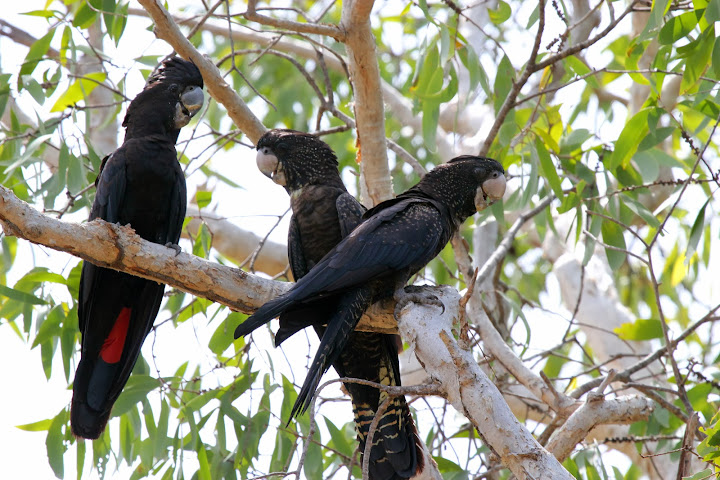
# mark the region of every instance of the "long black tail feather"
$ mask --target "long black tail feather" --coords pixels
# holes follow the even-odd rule
[[[234,333],[234,338],[236,339],[242,336],[246,336],[258,328],[279,315],[294,302],[292,290],[266,303],[262,306],[252,315],[237,327]]]
[[[71,409],[71,423],[73,434],[78,437],[90,439],[96,439],[102,434],[108,421],[111,411],[112,403],[106,408],[101,408],[96,404],[94,409],[88,400],[88,386],[91,381],[93,367],[88,360],[80,359],[73,386],[74,390]]]
[[[279,318],[279,328],[275,335],[275,346],[277,347],[282,344],[285,340],[297,332],[311,325],[321,329],[318,333],[318,337],[322,339],[325,321],[330,318],[337,309],[337,303],[339,296],[323,298],[321,302],[311,302],[292,307],[283,312]]]
[[[304,383],[293,407],[290,419],[299,414],[303,414],[309,406],[322,376],[329,368],[337,360],[351,335],[355,326],[371,302],[370,288],[364,287],[346,292],[339,300],[336,314],[329,320],[314,359]]]
[[[112,407],[124,388],[141,353],[141,348],[152,327],[163,299],[164,285],[117,272],[96,267],[86,262],[82,269],[86,280],[93,275],[102,281],[93,290],[92,302],[83,307],[91,308],[90,315],[85,310],[81,358],[74,377],[71,410],[71,427],[74,435],[81,438],[96,439],[103,433],[111,413]],[[124,342],[121,348],[122,354],[118,360],[104,359],[102,353],[114,324],[107,319],[114,319],[117,323],[120,310],[130,310]],[[89,287],[81,281],[80,299],[84,288]],[[127,309],[118,305],[127,304]]]

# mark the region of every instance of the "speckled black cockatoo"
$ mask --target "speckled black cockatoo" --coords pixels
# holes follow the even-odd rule
[[[235,337],[246,335],[273,318],[285,312],[302,311],[332,302],[333,306],[317,353],[291,414],[306,410],[324,372],[337,361],[360,317],[373,302],[394,296],[400,302],[410,297],[404,290],[405,283],[441,251],[466,218],[487,206],[489,201],[501,198],[505,190],[504,170],[497,161],[474,156],[461,156],[435,168],[425,176],[418,184],[394,199],[383,202],[365,213],[362,223],[330,251],[286,293],[265,304],[236,329]],[[301,326],[293,323],[293,330]]]
[[[261,137],[257,145],[257,167],[275,182],[285,187],[291,198],[292,214],[288,236],[288,254],[293,275],[296,280],[305,276],[315,264],[359,224],[365,209],[346,189],[339,175],[337,157],[329,146],[314,135],[290,130],[271,130]],[[369,465],[371,478],[381,480],[409,478],[422,467],[422,453],[419,449],[419,439],[405,397],[394,398],[381,419],[373,440]],[[396,336],[377,333],[351,331],[345,346],[332,364],[340,377],[358,378],[387,385],[400,385],[400,374]],[[280,328],[275,339],[277,345],[301,328],[312,325],[322,340],[325,326],[337,308],[337,298],[328,298],[316,303],[285,311],[280,316]],[[374,387],[349,382],[344,384],[351,397],[360,447],[363,453],[370,425],[379,407],[388,396]]]
[[[146,240],[176,248],[186,211],[186,186],[183,172],[178,162],[175,146],[180,130],[203,105],[203,79],[197,67],[191,62],[176,57],[163,62],[149,78],[142,92],[130,103],[123,124],[127,131],[122,146],[103,160],[96,183],[97,190],[89,220],[100,218],[109,222],[132,226],[136,233]],[[113,405],[127,382],[145,339],[152,327],[163,297],[165,285],[83,262],[78,301],[79,328],[82,334],[81,357],[74,379],[71,412],[72,432],[79,437],[94,439],[99,437],[106,426]]]

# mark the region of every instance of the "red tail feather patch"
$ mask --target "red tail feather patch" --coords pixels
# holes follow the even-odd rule
[[[123,350],[128,329],[131,312],[131,309],[126,307],[121,310],[110,333],[104,342],[100,352],[100,357],[106,362],[111,364],[116,363],[120,360]]]

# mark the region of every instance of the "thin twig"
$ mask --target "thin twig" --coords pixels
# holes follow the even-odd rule
[[[217,8],[225,2],[225,0],[218,0],[211,8],[207,10],[206,14],[197,21],[193,26],[187,36],[188,39],[192,37],[205,23],[213,14]]]
[[[583,229],[582,232],[598,244],[606,249],[620,252],[633,257],[646,265],[648,264],[648,260],[628,250],[608,244],[602,241],[595,236],[589,231],[587,229]]]
[[[496,118],[480,150],[479,155],[483,157],[488,154],[491,145],[498,133],[522,88],[527,82],[529,78],[536,70],[534,69],[545,25],[545,0],[540,0],[538,7],[539,16],[538,23],[538,29],[536,33],[535,40],[528,60],[518,81],[512,80],[513,84],[502,105],[496,116]]]
[[[340,42],[345,41],[345,32],[337,26],[328,24],[304,23],[281,19],[274,18],[258,14],[256,8],[257,0],[248,0],[247,11],[243,14],[246,19],[265,25],[290,30],[295,32],[328,36]]]
[[[547,197],[541,201],[538,205],[518,217],[514,223],[505,235],[499,245],[482,266],[476,273],[476,277],[482,279],[506,256],[511,247],[515,237],[519,232],[522,226],[528,221],[548,206],[555,198],[554,194],[549,193]]]
[[[662,357],[668,352],[664,345],[658,349],[630,367],[620,372],[616,376],[616,380],[621,381],[630,381],[633,374],[638,371],[645,368]],[[720,309],[720,303],[708,312],[705,316],[698,320],[687,328],[675,339],[670,344],[672,348],[692,334],[701,326],[706,323],[716,320],[715,312]],[[596,378],[581,385],[569,394],[574,398],[579,398],[590,390],[596,387],[602,382],[602,378]]]

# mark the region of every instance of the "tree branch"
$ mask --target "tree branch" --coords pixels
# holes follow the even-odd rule
[[[271,47],[276,50],[291,54],[297,57],[317,61],[317,53],[315,49],[303,43],[284,38],[278,39],[277,35],[271,35],[250,31],[233,30],[231,34],[234,41],[246,42],[265,47]],[[416,132],[422,132],[421,118],[413,113],[411,102],[404,97],[396,88],[381,79],[381,88],[384,102],[388,105],[387,112],[394,117],[402,124],[410,127]],[[455,132],[458,127],[454,119],[448,115],[440,116],[439,124],[443,131],[439,130],[436,139],[439,155],[448,158],[452,156],[454,149],[445,137],[444,132]],[[347,72],[346,63],[343,59],[329,54],[323,59],[328,68],[343,74]],[[215,35],[224,37],[228,35],[227,27],[214,24],[213,22],[207,22],[200,28]],[[200,23],[196,20],[173,17],[176,23],[194,27]],[[127,14],[148,17],[147,11],[136,8],[130,8]]]
[[[404,308],[398,321],[402,336],[414,346],[416,355],[430,376],[439,380],[453,406],[470,420],[477,429],[484,441],[500,458],[503,464],[509,468],[517,478],[523,480],[552,478],[556,480],[573,478],[556,459],[543,448],[514,416],[498,389],[485,374],[474,359],[471,351],[461,349],[453,338],[452,323],[454,318],[458,318],[460,295],[451,287],[439,287],[432,290],[445,305],[445,311],[439,315],[437,307],[419,306],[410,310]]]
[[[632,381],[632,375],[642,369],[647,367],[664,356],[667,352],[667,347],[664,345],[653,352],[649,354],[639,362],[635,362],[625,370],[617,373],[615,377],[618,380],[628,382]],[[682,333],[672,340],[671,345],[674,348],[697,330],[701,326],[709,322],[717,321],[716,313],[720,308],[720,304],[718,304],[709,310],[707,314],[686,328]],[[599,385],[603,378],[596,378],[576,388],[571,394],[572,397],[578,398]]]
[[[184,253],[176,254],[173,249],[141,239],[131,227],[108,223],[101,220],[78,224],[60,221],[42,214],[14,195],[10,189],[0,186],[0,219],[5,233],[60,251],[66,252],[97,265],[128,273],[169,285],[178,289],[216,302],[245,313],[251,313],[262,305],[290,288],[290,283],[271,280]],[[393,302],[379,302],[371,307],[358,325],[358,329],[376,331],[383,333],[398,333],[392,313]]]
[[[378,93],[381,89],[380,75],[376,54],[376,43],[371,27],[369,16],[374,2],[370,1],[351,0],[343,2],[341,28],[346,34],[345,42],[348,53],[349,64],[354,93],[354,106],[357,135],[358,157],[361,168],[362,199],[369,206],[375,205],[384,200],[394,197],[387,156],[387,146],[385,136],[384,109],[382,98]]]
[[[602,31],[595,36],[585,41],[577,43],[566,49],[556,54],[547,57],[533,66],[533,73],[541,70],[563,59],[573,55],[591,46],[608,35],[628,14],[632,12],[636,3],[638,3],[637,0],[633,0],[618,18],[613,18],[609,25]]]
[[[547,405],[561,417],[568,417],[578,406],[572,398],[560,393],[553,389],[536,374],[526,367],[510,348],[492,324],[482,308],[482,301],[479,295],[472,295],[467,305],[468,315],[472,322],[478,329],[484,345],[501,364],[521,383],[529,389],[531,393]]]
[[[281,19],[274,18],[262,15],[257,13],[256,8],[257,0],[249,0],[247,10],[243,16],[247,19],[265,25],[273,26],[279,28],[307,34],[315,34],[328,36],[340,42],[344,41],[345,37],[344,32],[335,25],[325,24],[304,23]]]
[[[575,446],[586,438],[588,434],[596,425],[609,423],[618,424],[627,424],[642,420],[647,420],[654,409],[654,405],[651,400],[637,395],[631,395],[614,399],[600,400],[590,398],[585,404],[574,412],[563,425],[554,433],[547,446],[548,451],[561,461],[565,460],[572,452]]]
[[[485,140],[480,150],[479,156],[486,156],[490,149],[492,143],[499,131],[522,88],[526,83],[531,75],[537,70],[534,69],[545,25],[545,0],[540,0],[538,7],[539,16],[538,27],[532,49],[528,60],[523,71],[518,80],[512,79],[513,86],[507,95]]]
[[[229,84],[224,80],[221,73],[214,63],[198,52],[183,34],[171,16],[158,0],[137,0],[145,9],[155,23],[155,32],[156,36],[168,42],[180,55],[194,63],[199,68],[210,95],[227,109],[229,115],[237,127],[244,132],[254,144],[268,130],[251,111]]]
[[[536,396],[562,417],[567,416],[577,407],[573,399],[556,391],[548,386],[539,376],[526,367],[505,342],[482,308],[482,302],[479,292],[475,292],[471,297],[467,307],[469,316],[477,327],[486,347],[510,373]],[[483,281],[491,270],[497,266],[507,253],[510,248],[515,237],[523,225],[548,206],[554,199],[554,195],[550,194],[535,207],[518,218],[498,246],[475,275],[476,281]]]

